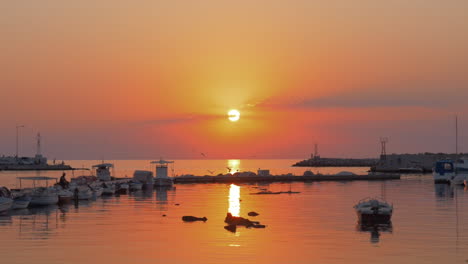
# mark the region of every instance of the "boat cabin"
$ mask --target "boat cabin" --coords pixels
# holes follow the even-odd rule
[[[159,161],[152,161],[151,164],[156,164],[156,178],[168,178],[168,164],[174,163],[174,161],[168,161],[160,159]]]
[[[114,167],[114,165],[110,163],[104,163],[100,164],[94,165],[91,167],[96,169],[96,176],[98,180],[103,181],[109,181],[111,180],[111,176],[110,169]]]
[[[454,162],[451,160],[440,160],[442,161],[437,161],[435,167],[435,172],[441,175],[443,175],[447,173],[454,173],[455,171]]]

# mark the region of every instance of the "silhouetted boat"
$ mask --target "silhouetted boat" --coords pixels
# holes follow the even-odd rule
[[[393,211],[393,206],[381,199],[375,198],[366,198],[358,202],[354,207],[361,223],[385,223],[390,221]]]

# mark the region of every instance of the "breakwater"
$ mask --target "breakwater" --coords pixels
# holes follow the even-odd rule
[[[219,176],[188,176],[174,177],[173,179],[175,184],[194,183],[244,183],[267,182],[289,182],[324,181],[355,181],[364,180],[368,181],[377,180],[393,180],[400,179],[400,175],[387,173],[388,174],[377,174],[355,175],[321,175],[321,174],[302,176],[287,175],[267,176],[225,176],[227,175]]]
[[[60,170],[58,171],[67,170],[75,170],[71,166],[62,164],[53,165],[43,164],[26,164],[28,165],[23,164],[19,164],[17,165],[0,165],[0,170],[11,171],[23,171],[44,170]]]
[[[336,158],[329,158],[313,157],[313,158],[297,162],[297,163],[292,166],[305,167],[369,167],[374,166],[378,163],[379,159],[358,159]]]

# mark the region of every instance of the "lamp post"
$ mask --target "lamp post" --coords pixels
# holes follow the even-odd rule
[[[18,149],[19,144],[19,128],[24,127],[24,125],[17,125],[16,128],[16,157],[18,160],[19,156],[18,150],[19,148]]]

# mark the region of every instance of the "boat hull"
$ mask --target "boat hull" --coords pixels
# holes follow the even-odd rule
[[[52,195],[52,194],[50,195],[32,196],[30,204],[32,206],[38,206],[53,205],[58,203],[59,199],[57,194]]]
[[[12,206],[14,202],[13,200],[8,198],[0,197],[0,212],[4,212],[10,209]]]
[[[30,203],[31,200],[29,199],[24,199],[19,200],[14,200],[13,204],[11,208],[12,209],[24,209],[28,207]]]
[[[359,222],[363,224],[368,224],[385,223],[389,223],[391,220],[391,214],[370,214],[358,212],[357,213],[359,220]]]

